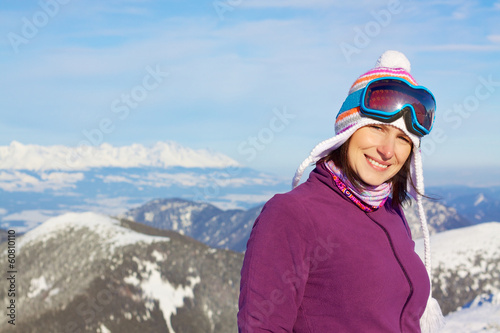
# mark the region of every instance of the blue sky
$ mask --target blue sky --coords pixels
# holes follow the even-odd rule
[[[0,15],[0,68],[2,87],[0,130],[0,145],[7,145],[13,140],[28,144],[79,146],[84,141],[97,145],[106,142],[117,146],[171,140],[192,148],[205,148],[224,153],[245,165],[289,177],[317,143],[333,135],[335,117],[353,81],[361,74],[373,67],[380,54],[387,49],[401,50],[411,60],[413,77],[435,93],[438,106],[435,127],[432,134],[424,139],[424,166],[436,174],[460,175],[457,170],[481,166],[481,177],[500,169],[500,1],[371,1],[281,0],[167,1],[130,0],[98,1],[65,0],[21,1],[5,0]],[[445,182],[442,178],[430,176],[434,183]],[[493,173],[496,182],[500,183],[500,173]]]

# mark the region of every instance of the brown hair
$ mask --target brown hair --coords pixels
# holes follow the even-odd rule
[[[392,191],[391,195],[392,199],[392,206],[396,208],[401,206],[410,199],[407,189],[407,184],[410,184],[413,189],[418,192],[415,187],[412,180],[410,171],[411,155],[413,151],[413,146],[412,151],[399,172],[389,180],[392,186]],[[367,185],[352,168],[349,164],[347,155],[350,137],[342,146],[328,154],[324,159],[327,161],[333,161],[338,168],[343,171],[343,172],[350,182],[359,190]]]

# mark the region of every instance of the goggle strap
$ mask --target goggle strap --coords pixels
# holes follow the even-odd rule
[[[415,123],[414,123],[412,115],[411,106],[406,106],[408,107],[404,107],[398,112],[389,117],[381,117],[380,115],[362,111],[365,116],[379,121],[385,123],[390,123],[403,116],[408,131],[420,137],[425,136],[423,135],[429,134],[429,131]]]
[[[364,90],[365,89],[360,89],[348,95],[343,104],[340,110],[339,115],[343,112],[352,109],[361,105],[361,100]]]

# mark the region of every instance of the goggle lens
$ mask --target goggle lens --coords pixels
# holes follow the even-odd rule
[[[372,82],[367,86],[364,101],[364,107],[373,110],[381,111],[387,114],[387,118],[400,111],[405,107],[409,105],[413,107],[415,121],[428,132],[432,129],[436,105],[433,96],[427,90],[420,88],[415,88],[401,81],[393,79],[383,79]],[[383,114],[377,114],[383,117]]]

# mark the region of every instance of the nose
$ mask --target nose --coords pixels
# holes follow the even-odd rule
[[[394,155],[395,151],[395,138],[391,135],[385,135],[381,140],[377,148],[377,150],[383,160],[387,160],[391,159]]]

